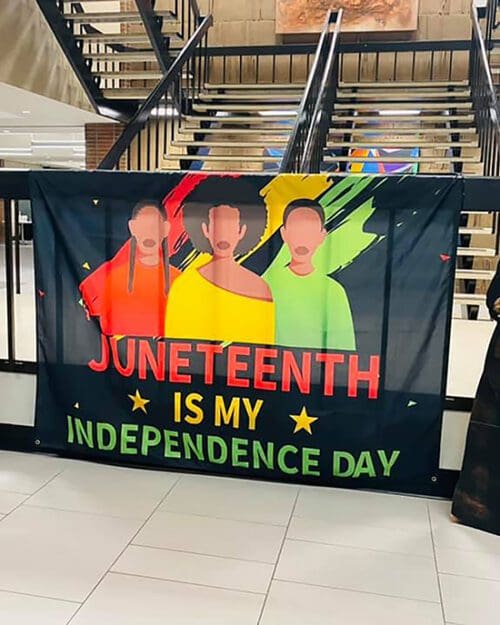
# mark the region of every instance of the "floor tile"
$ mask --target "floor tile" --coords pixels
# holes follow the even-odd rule
[[[172,473],[109,466],[82,462],[70,466],[29,500],[28,505],[46,507],[145,520],[153,511],[180,477]]]
[[[3,491],[0,491],[0,514],[4,515],[9,513],[13,510],[24,501],[25,501],[28,495],[24,495],[19,493],[15,493]]]
[[[178,483],[162,505],[162,510],[181,513],[199,514],[216,517],[281,525],[287,525],[292,511],[298,488],[290,485],[229,478],[216,478],[208,476],[185,476]]]
[[[402,528],[390,528],[365,525],[359,522],[355,524],[341,523],[331,521],[310,519],[293,516],[287,534],[288,538],[305,540],[309,541],[384,551],[433,557],[433,551],[430,527],[423,525],[418,527]],[[368,518],[365,523],[370,523]]]
[[[435,545],[438,550],[443,549],[456,549],[466,551],[493,553],[500,555],[500,536],[494,535],[455,523],[450,520],[451,503],[438,501],[429,503],[432,531]]]
[[[102,623],[109,625],[256,625],[264,598],[260,595],[205,587],[160,580],[147,579],[133,576],[120,575],[112,573],[106,577],[75,617],[70,625],[96,625]]]
[[[7,592],[0,591],[0,623],[4,623],[10,625],[66,625],[79,606],[79,604]]]
[[[34,453],[29,454],[0,451],[0,490],[26,494],[32,494],[54,477],[68,465],[66,460]]]
[[[439,572],[468,577],[473,577],[500,581],[500,554],[452,549],[436,549],[436,554]]]
[[[25,506],[23,505],[0,522],[0,589],[80,602],[84,599],[132,538],[140,525],[140,521],[131,520]]]
[[[199,584],[229,589],[260,593],[266,594],[274,568],[272,564],[239,560],[232,558],[224,558],[176,551],[135,546],[134,545],[127,548],[112,570],[118,572],[158,578],[175,581]]]
[[[460,625],[493,625],[499,622],[499,611],[500,581],[481,580],[451,575],[440,575],[446,621]]]
[[[202,554],[272,563],[276,562],[285,531],[284,527],[190,515],[178,514],[163,512],[156,512],[132,542],[139,545],[193,552]]]
[[[433,559],[419,556],[382,552],[371,550],[349,548],[291,540],[286,540],[275,575],[276,579],[330,587],[382,594],[419,600],[439,602],[439,591]]]
[[[358,524],[362,518],[366,523],[375,527],[397,528],[428,527],[427,501],[423,499],[399,496],[390,494],[322,488],[301,488],[294,514],[298,517],[348,524]]]
[[[441,605],[437,604],[349,591],[331,589],[279,581],[273,581],[260,625],[442,625]]]

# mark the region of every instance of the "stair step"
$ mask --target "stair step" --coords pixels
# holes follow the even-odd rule
[[[162,73],[154,70],[150,71],[144,70],[146,71],[118,71],[114,72],[104,71],[94,71],[93,74],[98,75],[104,79],[127,80],[158,80],[164,77]]]
[[[263,123],[276,122],[282,122],[287,119],[292,119],[297,116],[295,111],[291,111],[283,115],[271,116],[236,116],[228,115],[223,117],[221,116],[197,115],[186,115],[182,118],[188,121],[209,122],[218,122],[226,124],[257,124],[262,125]]]
[[[471,247],[457,247],[457,256],[486,257],[496,257],[495,248]]]
[[[267,110],[272,111],[276,110],[285,111],[296,112],[297,106],[290,104],[280,104],[278,108],[273,104],[204,104],[200,102],[195,102],[193,105],[193,110],[204,111],[209,111],[246,112],[244,111],[253,112],[257,112]]]
[[[327,162],[369,163],[396,163],[400,164],[439,163],[480,163],[479,157],[430,156],[418,156],[418,157],[381,155],[376,157],[360,156],[325,156],[323,160]]]
[[[92,52],[86,53],[84,51],[84,56],[87,58],[98,61],[107,61],[128,63],[133,62],[154,62],[157,66],[157,59],[153,50],[144,50],[146,51],[122,52],[104,52],[96,53]]]
[[[264,149],[271,146],[280,146],[287,145],[288,141],[286,137],[280,140],[272,140],[268,139],[254,142],[238,141],[225,142],[208,140],[204,141],[176,140],[172,141],[172,145],[180,147],[184,147],[188,146],[193,147],[220,148],[259,148]]]
[[[257,89],[266,90],[294,89],[298,89],[302,91],[305,87],[305,83],[281,83],[276,83],[205,83],[204,88],[208,90],[225,90],[229,89],[234,90],[253,90]]]
[[[412,101],[408,102],[401,102],[395,103],[385,102],[369,103],[371,102],[337,103],[334,104],[334,110],[359,110],[368,111],[372,110],[376,111],[385,110],[434,110],[446,111],[452,109],[456,109],[463,110],[472,108],[472,102],[456,102],[452,103],[438,102],[421,102],[415,103]]]
[[[338,85],[342,88],[378,88],[382,89],[389,88],[413,88],[417,89],[426,88],[436,88],[459,87],[463,87],[469,84],[467,80],[457,81],[433,81],[413,81],[409,82],[405,81],[387,81],[367,82],[345,82],[341,81]]]
[[[138,11],[123,11],[89,12],[85,11],[81,13],[68,12],[64,13],[64,17],[68,20],[78,23],[142,23],[142,17]],[[169,23],[177,29],[180,27],[177,19],[173,17],[171,11],[155,11],[155,15],[163,19],[164,23]]]
[[[401,115],[373,115],[369,116],[365,115],[334,115],[332,117],[332,121],[343,121],[362,122],[362,123],[383,121],[390,122],[403,122],[416,124],[427,123],[470,122],[474,121],[474,114],[444,115],[427,115],[423,116]]]
[[[495,274],[495,271],[486,270],[468,269],[457,269],[455,274],[455,278],[458,279],[473,280],[488,281],[492,280]]]
[[[146,99],[151,93],[151,88],[112,88],[110,89],[103,89],[103,97],[106,99],[115,99],[126,100],[124,99],[141,100]]]
[[[477,304],[485,303],[486,299],[486,294],[475,294],[459,293],[455,293],[453,297],[455,303],[468,304],[479,305]]]
[[[184,160],[195,161],[236,162],[249,162],[276,163],[281,161],[281,157],[270,156],[266,155],[227,155],[221,154],[215,155],[211,154],[205,155],[164,155],[165,160]]]
[[[449,100],[466,99],[470,97],[470,90],[457,92],[419,91],[409,91],[400,93],[384,91],[382,92],[372,92],[368,93],[362,92],[358,92],[338,91],[337,98],[342,100],[349,99],[358,101],[363,100],[371,101],[373,100],[380,101],[403,102],[410,101],[415,103],[415,108],[418,108],[421,100]],[[443,102],[450,106],[450,102]]]
[[[398,135],[409,135],[413,137],[424,135],[440,135],[451,136],[452,134],[467,135],[477,135],[476,128],[461,128],[457,129],[443,128],[421,128],[417,127],[413,128],[397,127],[398,128],[381,126],[373,127],[356,127],[342,128],[334,127],[330,129],[330,136],[349,135],[378,136],[384,137],[389,132]]]
[[[445,149],[459,148],[466,147],[470,148],[478,147],[478,142],[455,142],[457,143],[448,142],[444,143],[438,142],[413,140],[409,139],[405,141],[400,141],[388,138],[383,140],[367,142],[358,140],[349,142],[337,141],[328,141],[327,147],[332,148],[341,147],[343,148],[350,147],[354,149],[375,149],[379,148],[390,149],[413,148],[422,148]]]
[[[285,92],[265,94],[261,93],[235,94],[216,94],[200,93],[198,97],[200,100],[207,101],[248,101],[267,102],[269,101],[278,103],[287,102],[295,102],[297,103],[301,101],[302,95],[300,92],[291,93]]]
[[[459,232],[460,234],[469,235],[473,235],[480,234],[478,235],[490,234],[488,235],[494,234],[491,227],[460,227]]]
[[[91,42],[99,42],[104,44],[109,43],[134,44],[150,44],[150,40],[147,34],[143,33],[88,33],[86,34],[76,34],[75,38],[79,40]],[[184,42],[176,35],[170,35],[170,47],[180,46]]]
[[[291,132],[291,127],[274,127],[252,128],[220,128],[212,127],[203,129],[198,126],[196,127],[192,126],[183,126],[177,131],[181,134],[187,134],[200,133],[204,134],[239,135],[278,135],[289,136]]]

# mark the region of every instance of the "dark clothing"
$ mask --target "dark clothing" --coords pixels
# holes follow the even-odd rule
[[[500,262],[496,274],[488,290],[487,303],[492,318],[498,321],[487,353],[485,365],[473,407],[468,434],[463,466],[455,493],[452,512],[461,523],[500,535],[500,315],[493,310],[495,301],[500,298]]]

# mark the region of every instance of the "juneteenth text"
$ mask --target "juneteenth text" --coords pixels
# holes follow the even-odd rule
[[[207,386],[219,383],[227,387],[286,392],[296,389],[303,395],[311,394],[312,385],[321,387],[324,396],[333,397],[341,391],[351,398],[357,398],[361,392],[369,399],[377,399],[379,395],[380,365],[380,356],[374,355],[362,358],[357,354],[287,349],[283,348],[233,344],[227,346],[202,342],[172,342],[161,340],[109,337],[101,335],[101,355],[87,363],[90,369],[98,373],[114,368],[121,376],[128,377],[135,375],[141,380],[152,378],[159,382],[191,385],[195,378]]]

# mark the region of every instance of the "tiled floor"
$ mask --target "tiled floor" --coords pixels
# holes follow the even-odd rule
[[[310,625],[493,625],[499,622],[500,570],[500,538],[451,524],[448,503],[400,496],[277,484],[111,467],[42,456],[0,452],[0,623],[16,625]]]

